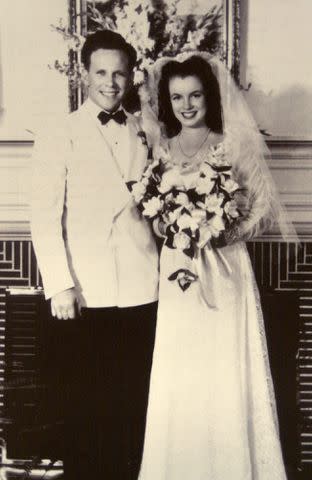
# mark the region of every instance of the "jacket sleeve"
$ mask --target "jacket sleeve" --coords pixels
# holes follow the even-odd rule
[[[70,272],[64,239],[62,221],[66,206],[66,188],[67,162],[71,149],[70,139],[66,137],[66,128],[60,124],[56,125],[45,126],[36,136],[31,173],[31,190],[30,194],[31,210],[31,230],[33,243],[40,271],[42,276],[45,295],[47,299],[62,291],[75,286]]]

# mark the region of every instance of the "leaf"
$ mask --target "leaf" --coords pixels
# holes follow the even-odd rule
[[[166,235],[167,237],[164,244],[168,247],[168,248],[173,249],[175,248],[173,244],[173,239],[174,237],[172,233],[168,230],[171,227],[167,227]]]
[[[214,170],[218,172],[226,172],[231,170],[233,168],[230,166],[217,166],[217,165],[213,167]]]
[[[129,181],[125,183],[127,184],[126,185],[130,192],[132,192],[133,186],[133,185],[137,183],[137,181]]]
[[[172,281],[176,280],[179,274],[181,273],[185,273],[188,271],[184,269],[178,269],[177,271],[172,274],[168,277],[168,280]]]
[[[135,10],[139,15],[143,12],[143,8],[142,5],[139,5]]]
[[[194,280],[196,280],[198,277],[198,275],[194,274],[194,273],[187,269],[182,270],[190,277]]]
[[[183,252],[186,255],[192,259],[194,258],[195,254],[195,252],[193,244],[191,243],[190,247],[188,249],[184,249]]]
[[[199,228],[197,228],[194,233],[193,237],[194,237],[195,242],[198,242],[200,237],[200,232]]]
[[[189,210],[184,207],[183,207],[181,211],[181,214],[186,214],[190,216],[192,215],[190,213]]]
[[[181,230],[183,232],[191,238],[192,238],[192,231],[190,227],[188,227]]]
[[[190,287],[191,283],[192,282],[188,282],[182,283],[182,281],[180,280],[178,280],[178,283],[183,292],[187,290]]]

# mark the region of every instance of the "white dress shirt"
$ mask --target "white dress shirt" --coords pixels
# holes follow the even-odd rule
[[[85,103],[85,104],[91,116],[93,116],[99,124],[99,126],[106,141],[111,150],[112,154],[116,161],[122,177],[125,178],[125,175],[129,168],[129,163],[131,160],[129,155],[125,155],[125,152],[129,152],[130,132],[127,124],[120,124],[114,120],[110,120],[103,126],[98,118],[99,113],[103,110],[91,100],[89,98]],[[120,106],[119,110],[123,110]]]

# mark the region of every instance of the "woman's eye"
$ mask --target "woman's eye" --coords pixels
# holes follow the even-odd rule
[[[194,93],[193,96],[195,98],[201,98],[202,94],[200,93]]]
[[[175,101],[180,99],[181,97],[177,95],[176,95],[172,97],[172,100]]]

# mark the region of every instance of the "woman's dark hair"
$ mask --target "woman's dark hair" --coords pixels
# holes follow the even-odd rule
[[[159,112],[158,119],[164,123],[167,135],[170,138],[178,134],[181,130],[181,124],[174,115],[172,108],[169,90],[169,82],[171,78],[176,77],[184,78],[188,76],[196,76],[202,84],[207,106],[206,118],[205,118],[207,126],[213,131],[217,133],[223,133],[222,111],[220,93],[218,82],[209,64],[204,59],[195,55],[183,62],[170,61],[162,68],[160,82],[159,80],[158,95]]]
[[[111,49],[123,51],[127,55],[129,66],[129,70],[132,71],[135,65],[137,59],[137,55],[135,49],[119,34],[113,31],[107,30],[100,30],[92,34],[87,37],[81,51],[81,60],[86,70],[89,70],[90,64],[90,60],[92,53],[100,49]]]

